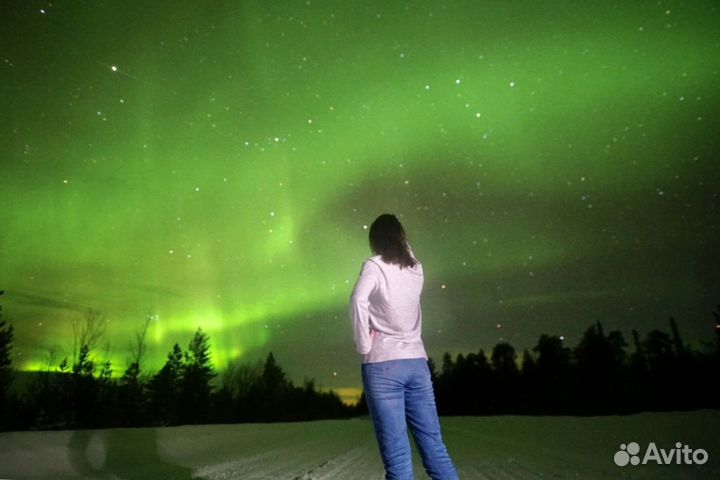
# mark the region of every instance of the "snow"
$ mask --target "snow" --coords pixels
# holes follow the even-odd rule
[[[385,478],[369,417],[344,420],[263,424],[207,425],[153,428],[0,433],[0,479],[196,479],[215,480],[231,479],[364,480]],[[534,416],[442,417],[441,422],[447,447],[457,467],[461,479],[538,479],[555,478],[604,479],[613,478],[668,479],[720,479],[720,410],[700,410],[692,412],[642,413],[637,415],[596,417]],[[660,448],[673,449],[676,442],[708,451],[709,460],[704,465],[645,465],[618,467],[612,460],[621,443],[639,442],[643,450],[652,441]],[[413,450],[416,478],[426,479],[418,454]]]

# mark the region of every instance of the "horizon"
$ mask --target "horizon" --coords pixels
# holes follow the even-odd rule
[[[290,376],[289,380],[296,386],[302,386],[305,381],[313,381],[318,392],[334,392],[346,406],[354,406],[358,404],[363,390],[362,385],[356,386],[327,387],[317,382],[316,378],[303,375],[302,382]],[[479,348],[475,350],[448,352],[444,352],[437,358],[429,354],[428,359],[433,360],[437,374],[442,374],[442,358],[446,353],[450,354],[453,363],[459,355],[478,354],[482,352],[489,363],[494,346],[489,348]],[[703,354],[710,354],[713,347],[712,343],[713,339],[709,334],[709,339],[700,341],[695,344],[683,341],[683,346],[688,347],[695,352]],[[229,367],[219,368],[212,361],[212,348],[211,350],[211,361],[215,375],[209,382],[215,388],[219,388]],[[277,359],[280,352],[267,352],[263,357],[252,359],[238,359],[232,362],[236,365],[259,366],[261,369],[264,359],[271,353]],[[64,374],[57,370],[48,370],[47,364],[45,367],[38,367],[34,369],[17,369],[14,371],[32,374],[48,373],[55,374]],[[139,378],[149,380],[163,367],[161,365],[154,369],[142,368]],[[518,349],[509,342],[515,349],[515,357],[514,362],[520,371],[522,371],[524,349]],[[619,329],[627,345],[622,349],[630,356],[635,348],[628,340],[633,336]],[[124,370],[129,364],[113,367],[111,378],[117,381],[123,376]],[[15,379],[11,384],[11,389],[17,393],[20,389],[27,388],[28,378],[20,386]],[[567,345],[567,338],[560,337],[563,344],[573,352],[578,345]],[[107,359],[94,356],[90,358],[99,366]],[[537,354],[533,348],[526,348],[534,359],[537,360]],[[649,332],[637,332],[642,342],[645,339]],[[720,324],[715,322],[715,326],[708,329],[710,334],[720,327]],[[281,361],[278,359],[278,364],[286,374],[288,373]],[[683,337],[682,331],[678,328],[681,341]],[[598,324],[592,323],[586,328],[590,328]],[[611,333],[603,328],[604,335]],[[188,351],[177,342],[184,352]],[[654,329],[667,333],[662,329]],[[69,375],[71,371],[63,372]],[[505,342],[501,339],[498,343]],[[212,345],[212,337],[209,341]],[[53,366],[57,367],[58,362]],[[66,356],[70,359],[71,355]]]

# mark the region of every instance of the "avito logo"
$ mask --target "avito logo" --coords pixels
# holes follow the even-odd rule
[[[640,451],[640,445],[634,441],[627,444],[621,444],[619,450],[615,453],[614,458],[615,463],[619,466],[646,464],[653,461],[660,465],[667,464],[697,464],[701,465],[707,462],[708,458],[708,453],[703,449],[692,449],[687,445],[682,445],[681,442],[676,442],[674,449],[658,449],[655,443],[651,442],[648,446],[641,460],[639,455]]]

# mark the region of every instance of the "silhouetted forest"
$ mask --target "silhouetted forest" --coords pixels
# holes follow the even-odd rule
[[[363,394],[357,407],[346,407],[335,393],[317,391],[313,380],[305,380],[303,386],[294,386],[270,352],[264,362],[231,364],[219,379],[219,387],[211,382],[217,375],[209,359],[209,337],[199,327],[184,351],[176,342],[161,370],[153,374],[144,372],[145,339],[151,315],[136,334],[130,360],[120,379],[114,379],[111,361],[97,361],[95,353],[104,334],[104,322],[98,312],[89,310],[82,325],[74,325],[73,357],[57,362],[50,351],[46,370],[38,373],[20,396],[7,391],[13,375],[11,357],[14,329],[3,320],[0,306],[0,428],[5,429],[65,429],[177,425],[181,424],[292,421],[348,417],[368,413]],[[634,329],[630,346],[620,331],[605,332],[600,322],[589,326],[574,349],[567,346],[561,337],[542,334],[534,348],[523,351],[520,360],[512,344],[499,342],[488,357],[484,351],[453,356],[445,352],[439,372],[432,357],[428,361],[435,389],[438,412],[443,415],[534,414],[598,415],[720,407],[720,390],[716,387],[720,355],[720,305],[711,325],[714,339],[703,343],[701,352],[684,343],[673,318],[669,322],[670,332],[652,330],[643,339]]]
[[[584,415],[625,414],[647,411],[663,411],[720,408],[720,390],[717,384],[720,365],[720,306],[713,312],[714,322],[708,322],[708,331],[715,335],[712,341],[702,343],[702,351],[697,351],[684,343],[673,317],[669,319],[670,333],[654,329],[643,338],[634,329],[630,346],[619,331],[605,332],[600,322],[587,328],[578,344],[570,349],[559,336],[541,335],[532,351],[524,349],[518,366],[518,352],[510,343],[499,342],[488,357],[482,349],[478,353],[458,354],[454,360],[448,352],[444,354],[439,372],[432,358],[428,361],[434,385],[438,412],[443,415],[533,414]],[[366,410],[365,399],[361,398],[358,410]]]
[[[217,375],[210,361],[208,336],[199,327],[184,351],[177,342],[168,354],[164,366],[155,374],[143,374],[142,364],[146,348],[145,339],[149,320],[137,334],[129,365],[119,380],[112,377],[113,367],[109,360],[97,362],[93,354],[104,334],[104,323],[97,311],[87,312],[84,323],[75,330],[75,342],[72,359],[65,358],[55,365],[51,354],[45,371],[37,373],[21,395],[8,394],[7,389],[12,377],[10,352],[13,338],[13,328],[0,319],[0,427],[7,430],[100,428],[178,425],[182,424],[293,421],[349,417],[355,410],[343,404],[336,393],[318,391],[313,380],[305,380],[303,386],[294,386],[270,352],[264,362],[232,364],[222,375],[218,387],[210,383]]]

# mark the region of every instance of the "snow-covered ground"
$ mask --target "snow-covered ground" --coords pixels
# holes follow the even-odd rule
[[[384,474],[369,418],[277,424],[208,425],[159,428],[0,433],[0,479],[64,479],[77,478],[100,479],[309,479],[382,479]],[[441,421],[447,446],[462,479],[545,479],[549,478],[606,479],[628,478],[661,479],[720,479],[720,411],[703,410],[692,412],[648,413],[626,416],[590,417],[534,417],[530,416],[442,417]],[[641,448],[639,459],[643,458],[647,446],[653,441],[658,449],[672,450],[678,441],[694,450],[703,448],[709,456],[703,465],[668,465],[648,464],[617,466],[613,459],[621,445],[636,441]],[[427,478],[414,449],[416,479]]]

